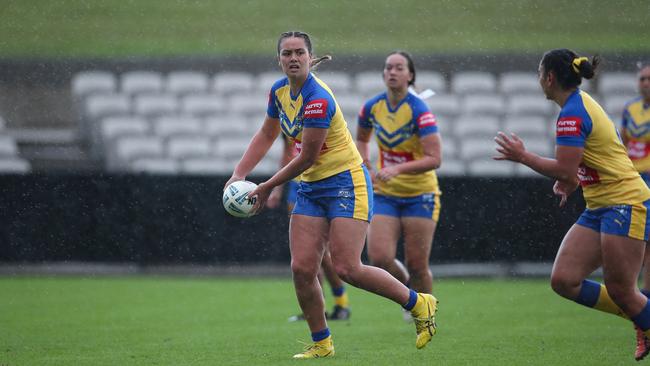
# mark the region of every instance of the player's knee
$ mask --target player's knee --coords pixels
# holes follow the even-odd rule
[[[431,271],[427,265],[422,265],[424,266],[420,266],[408,267],[409,274],[411,275],[411,278],[423,280],[427,280],[432,277]]]
[[[579,283],[573,283],[575,282],[565,276],[554,272],[551,276],[551,282],[550,280],[551,288],[559,295],[568,298],[572,298],[571,294],[572,294],[573,290],[579,287]]]
[[[345,282],[353,284],[354,282],[355,274],[359,267],[349,262],[341,261],[336,261],[338,262],[333,262],[333,266],[335,271],[340,278]]]
[[[393,262],[393,258],[384,254],[380,253],[374,253],[368,252],[368,257],[370,261],[370,263],[374,266],[386,269],[390,267],[390,266]]]
[[[408,272],[412,278],[417,278],[422,279],[427,278],[432,276],[431,269],[430,271],[429,264],[425,261],[407,261],[406,266]]]
[[[309,281],[316,277],[318,272],[318,267],[299,261],[292,260],[291,265],[291,269],[294,281]]]

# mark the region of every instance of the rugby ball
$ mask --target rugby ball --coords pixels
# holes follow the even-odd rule
[[[257,198],[255,197],[248,198],[248,194],[258,186],[254,183],[249,181],[235,181],[226,187],[223,194],[223,205],[227,213],[233,216],[243,218],[249,217],[253,215],[252,210]]]

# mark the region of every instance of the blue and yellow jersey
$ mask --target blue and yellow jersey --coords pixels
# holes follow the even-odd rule
[[[359,112],[358,121],[359,125],[364,128],[374,128],[374,130],[380,153],[378,165],[379,169],[388,166],[422,158],[424,154],[419,138],[434,133],[439,133],[435,117],[425,102],[410,92],[393,110],[390,105],[385,91],[367,101]],[[401,174],[385,182],[377,182],[374,187],[376,192],[387,195],[401,197],[411,197],[427,193],[440,194],[437,177],[434,170],[416,174]]]
[[[634,167],[620,138],[613,123],[601,107],[586,93],[578,89],[570,95],[560,113],[556,123],[556,141],[558,145],[584,147],[584,152],[578,175],[582,187],[585,200],[589,209],[595,209],[608,206],[640,203],[650,198],[650,190],[643,181]]]
[[[297,149],[296,151],[295,141],[294,141],[288,137],[283,132],[281,135],[284,144],[286,144],[288,149],[289,149],[289,154],[292,159],[296,157],[298,153]],[[299,182],[300,180],[300,176],[298,176],[294,178],[291,180],[294,182]]]
[[[307,182],[318,181],[361,165],[362,159],[355,145],[341,111],[329,87],[319,79],[310,73],[298,95],[292,95],[288,81],[286,77],[277,81],[272,87],[270,92],[267,113],[271,118],[279,118],[282,132],[294,143],[297,151],[301,151],[302,132],[304,128],[323,128],[329,130],[317,161],[300,176],[300,180]]]
[[[625,129],[625,134],[628,140],[627,144],[628,154],[638,172],[644,172],[650,171],[650,105],[646,104],[641,97],[638,97],[626,104],[623,113],[621,126]]]

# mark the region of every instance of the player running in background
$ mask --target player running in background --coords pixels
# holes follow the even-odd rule
[[[629,156],[637,170],[648,186],[650,186],[650,64],[640,66],[638,74],[638,87],[640,95],[626,104],[623,111],[621,126],[621,136],[627,148]],[[644,271],[643,278],[643,288],[646,295],[650,295],[650,271]],[[650,255],[646,250],[645,268],[648,268]]]
[[[526,150],[523,142],[515,135],[508,136],[500,131],[496,138],[498,155],[495,159],[519,162],[546,176],[556,179],[553,190],[561,199],[560,206],[564,205],[568,196],[581,184],[587,208],[565,236],[556,257],[551,276],[551,286],[555,292],[582,305],[630,319],[645,337],[637,346],[635,357],[638,361],[648,354],[647,338],[650,334],[650,304],[645,296],[638,291],[637,283],[649,231],[648,208],[650,204],[650,191],[634,168],[613,123],[601,107],[586,93],[578,88],[583,78],[591,79],[600,60],[595,56],[591,61],[567,49],[555,49],[544,54],[538,69],[541,87],[547,98],[562,107],[556,123],[556,158],[544,158]],[[601,265],[603,269],[604,285],[586,278]]]
[[[334,297],[335,304],[331,313],[325,313],[328,320],[348,320],[351,315],[349,303],[349,298],[345,288],[345,284],[339,277],[333,267],[329,250],[326,250],[321,265],[321,271],[319,271],[318,279],[322,288],[323,276],[327,279]],[[276,186],[271,193],[267,202],[268,208],[275,208],[279,207],[282,200],[284,187],[286,184],[286,196],[287,212],[291,214],[296,201],[298,186],[298,181],[294,179],[283,185]],[[283,153],[281,161],[281,168],[287,164],[296,156],[297,152],[293,142],[288,139],[285,135],[281,135],[283,142]],[[295,321],[304,320],[304,314],[299,314],[289,318],[289,321]]]
[[[259,184],[249,196],[257,197],[255,211],[263,208],[273,188],[299,176],[300,180],[297,198],[290,222],[290,234],[291,266],[296,294],[310,331],[313,342],[303,352],[296,354],[294,358],[320,358],[334,355],[334,347],[325,316],[323,293],[317,278],[328,239],[333,265],[338,275],[347,283],[390,299],[412,312],[416,328],[416,348],[422,348],[430,341],[436,330],[434,315],[437,309],[437,301],[431,294],[420,294],[408,288],[382,269],[362,264],[361,257],[369,221],[372,215],[372,186],[368,172],[350,134],[342,113],[329,87],[311,73],[310,69],[324,58],[313,59],[311,38],[304,32],[285,32],[280,36],[277,45],[278,62],[286,76],[273,84],[269,97],[267,115],[262,126],[255,135],[226,185],[245,178],[265,155],[281,131],[296,144],[298,155],[268,180]]]
[[[623,142],[627,148],[628,154],[635,167],[647,185],[650,186],[650,64],[640,65],[638,75],[638,87],[640,96],[632,100],[625,105],[623,112],[621,124],[621,135]],[[641,291],[646,297],[650,297],[650,252],[647,243],[644,259],[644,266],[642,270],[642,287]],[[644,333],[637,328],[637,344],[642,345],[647,342]],[[645,347],[647,351],[650,347]]]
[[[385,269],[401,282],[418,292],[432,293],[432,275],[429,265],[429,260],[433,238],[440,211],[440,192],[435,171],[441,164],[441,141],[435,118],[426,103],[408,89],[415,84],[416,72],[412,58],[407,52],[397,51],[387,55],[383,71],[383,77],[387,90],[367,101],[359,113],[356,143],[364,162],[368,166],[373,177],[374,197],[374,214],[369,228],[368,241],[368,256],[373,264]],[[373,130],[379,149],[378,171],[374,171],[369,160],[369,143]],[[405,266],[396,257],[397,245],[403,235]]]

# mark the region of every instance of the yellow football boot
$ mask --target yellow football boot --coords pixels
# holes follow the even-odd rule
[[[417,339],[416,340],[416,347],[420,349],[426,346],[436,332],[435,315],[437,311],[438,300],[433,295],[421,293],[418,293],[418,298],[414,307],[411,312],[416,328]]]
[[[307,359],[329,357],[334,356],[335,352],[331,335],[323,340],[306,345],[304,352],[296,354],[292,357],[295,359]]]

